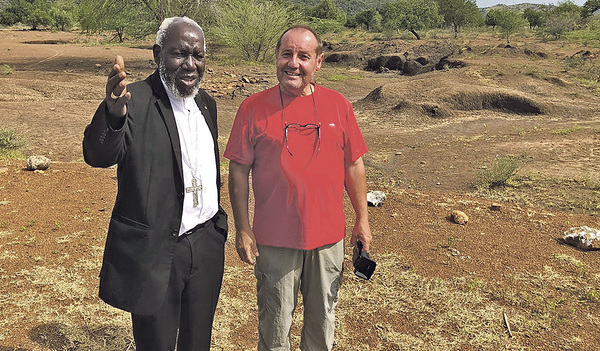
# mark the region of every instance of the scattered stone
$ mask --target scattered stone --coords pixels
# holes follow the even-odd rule
[[[468,217],[464,212],[457,210],[453,210],[451,213],[451,217],[454,222],[458,224],[465,225],[468,221]]]
[[[501,204],[493,202],[490,206],[490,209],[496,211],[502,210],[501,209]]]
[[[98,63],[94,65],[96,66],[95,67],[98,69],[99,69],[103,66],[102,65]]]
[[[27,169],[30,170],[46,170],[50,166],[51,160],[48,158],[44,156],[30,156],[27,161]]]
[[[594,248],[594,240],[600,240],[600,230],[588,227],[588,226],[572,227],[569,230],[565,231],[563,239],[568,244],[577,247],[577,248],[589,250]]]
[[[385,193],[381,191],[375,191],[367,193],[367,201],[369,206],[378,207],[382,205],[384,200],[385,200]]]

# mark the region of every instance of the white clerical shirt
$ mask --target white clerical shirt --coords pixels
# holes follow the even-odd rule
[[[216,183],[217,172],[216,168],[213,139],[204,116],[198,107],[193,97],[187,98],[179,98],[174,95],[163,81],[163,85],[168,95],[174,114],[180,142],[184,183],[184,200],[182,220],[178,235],[183,234],[197,225],[205,222],[212,218],[218,211],[218,191]],[[193,203],[194,191],[190,189],[192,187],[193,169],[196,175],[197,185],[202,187],[197,191],[198,205],[194,208]]]

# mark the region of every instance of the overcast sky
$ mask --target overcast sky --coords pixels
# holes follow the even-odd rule
[[[527,3],[546,4],[553,4],[555,5],[559,3],[559,0],[476,0],[477,7],[483,8],[493,6],[499,4],[511,5],[516,4]],[[573,0],[574,3],[582,7],[586,0],[585,0]],[[563,2],[565,1],[560,1]]]

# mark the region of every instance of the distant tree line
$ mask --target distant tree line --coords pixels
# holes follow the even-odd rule
[[[503,34],[508,42],[512,34],[528,27],[541,36],[557,39],[561,39],[577,29],[591,39],[600,40],[600,18],[593,14],[600,9],[600,0],[589,0],[581,7],[568,0],[555,6],[541,5],[522,10],[502,5],[484,10],[477,8],[475,0],[11,0],[8,6],[0,11],[0,24],[9,26],[20,23],[33,29],[50,28],[57,30],[67,30],[75,28],[85,33],[111,32],[115,40],[123,41],[127,38],[139,38],[155,32],[158,25],[164,18],[185,15],[198,21],[211,36],[223,44],[235,48],[243,58],[250,60],[266,60],[271,58],[275,41],[283,29],[294,23],[308,23],[320,33],[337,32],[350,29],[391,34],[409,32],[418,40],[426,30],[450,27],[455,38],[466,27],[489,26]]]

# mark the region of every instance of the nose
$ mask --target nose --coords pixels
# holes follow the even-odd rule
[[[195,70],[195,61],[193,56],[191,55],[187,55],[183,63],[183,67],[190,70]]]
[[[292,55],[289,60],[288,65],[289,66],[293,68],[295,68],[299,66],[299,60],[297,55]]]

